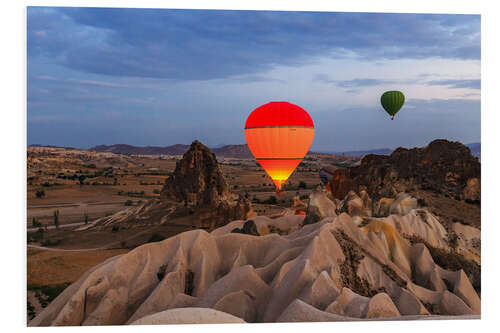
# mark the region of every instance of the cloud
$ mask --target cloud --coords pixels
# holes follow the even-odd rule
[[[350,92],[350,93],[359,91],[355,88],[367,87],[371,87],[383,85],[394,84],[408,84],[415,83],[419,82],[419,79],[393,80],[382,79],[370,78],[356,78],[348,80],[339,80],[331,79],[328,75],[324,74],[318,74],[313,77],[313,81],[329,84],[334,84],[339,87],[343,88],[347,88],[346,92]]]
[[[464,88],[480,90],[481,88],[481,80],[479,79],[472,79],[462,80],[456,79],[453,79],[449,80],[436,80],[430,81],[425,84],[430,85],[446,86],[453,89],[462,89]]]
[[[142,9],[112,8],[54,8],[28,7],[28,60],[40,57],[46,57],[59,64],[82,72],[122,77],[167,78],[177,80],[205,80],[265,72],[277,65],[296,66],[314,61],[315,57],[345,58],[350,57],[366,61],[374,61],[384,59],[420,59],[436,57],[450,59],[480,59],[480,15],[451,15],[303,12]]]
[[[338,81],[336,84],[341,87],[348,88],[361,87],[382,85],[383,84],[393,83],[396,81],[383,80],[366,78],[364,79],[355,79],[342,81]]]

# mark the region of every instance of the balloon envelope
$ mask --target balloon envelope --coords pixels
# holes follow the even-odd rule
[[[402,92],[398,91],[387,91],[382,94],[381,99],[381,103],[383,107],[390,116],[391,114],[391,119],[393,119],[396,113],[400,110],[404,103],[405,99],[404,95]]]
[[[245,137],[249,148],[251,152],[256,159],[273,181],[276,187],[277,192],[281,191],[281,187],[291,175],[308,151],[314,137],[314,125],[312,120],[308,113],[299,106],[286,102],[270,102],[255,109],[248,117],[245,126]]]

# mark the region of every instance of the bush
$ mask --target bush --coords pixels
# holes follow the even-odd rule
[[[52,286],[46,286],[28,287],[29,290],[35,291],[35,294],[43,309],[50,303],[70,285],[70,283],[63,283],[63,284]]]
[[[61,242],[61,240],[60,239],[56,240],[46,239],[46,240],[41,242],[41,245],[44,246],[56,246],[60,244]]]
[[[41,223],[34,217],[32,219],[32,226],[35,227],[41,227]]]
[[[133,203],[132,200],[128,200],[126,201],[125,201],[124,205],[127,206],[132,206]]]
[[[300,181],[299,186],[298,184],[298,188],[306,189],[307,188],[307,184],[303,181]]]
[[[276,197],[275,196],[271,196],[266,200],[261,203],[268,204],[277,204],[278,202]]]
[[[37,190],[36,192],[36,196],[37,198],[41,198],[45,197],[45,193],[44,190]]]
[[[159,194],[160,192],[160,190],[158,189],[154,189],[153,192],[155,194]]]

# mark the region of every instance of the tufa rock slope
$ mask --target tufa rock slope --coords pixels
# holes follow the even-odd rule
[[[447,232],[436,217],[424,209],[413,209],[404,215],[395,214],[382,218],[357,215],[353,217],[346,212],[335,212],[332,208],[337,205],[327,200],[327,193],[316,191],[314,203],[321,209],[314,210],[313,215],[321,220],[304,224],[305,215],[287,215],[273,219],[258,216],[249,220],[234,221],[209,233],[204,230],[188,231],[163,241],[140,246],[126,254],[111,258],[92,269],[70,286],[30,322],[29,326],[147,324],[237,322],[334,321],[395,319],[456,318],[478,318],[481,311],[481,300],[465,269],[444,267],[448,263],[435,255],[437,250],[454,255]],[[351,192],[347,201],[362,199],[356,194]]]

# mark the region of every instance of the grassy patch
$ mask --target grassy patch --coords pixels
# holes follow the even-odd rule
[[[27,289],[35,292],[35,296],[38,300],[43,308],[44,308],[49,304],[61,293],[71,284],[69,283],[58,284],[60,285],[48,286],[47,285],[41,286],[31,286]],[[32,305],[28,303],[28,312],[30,311],[29,306]]]

